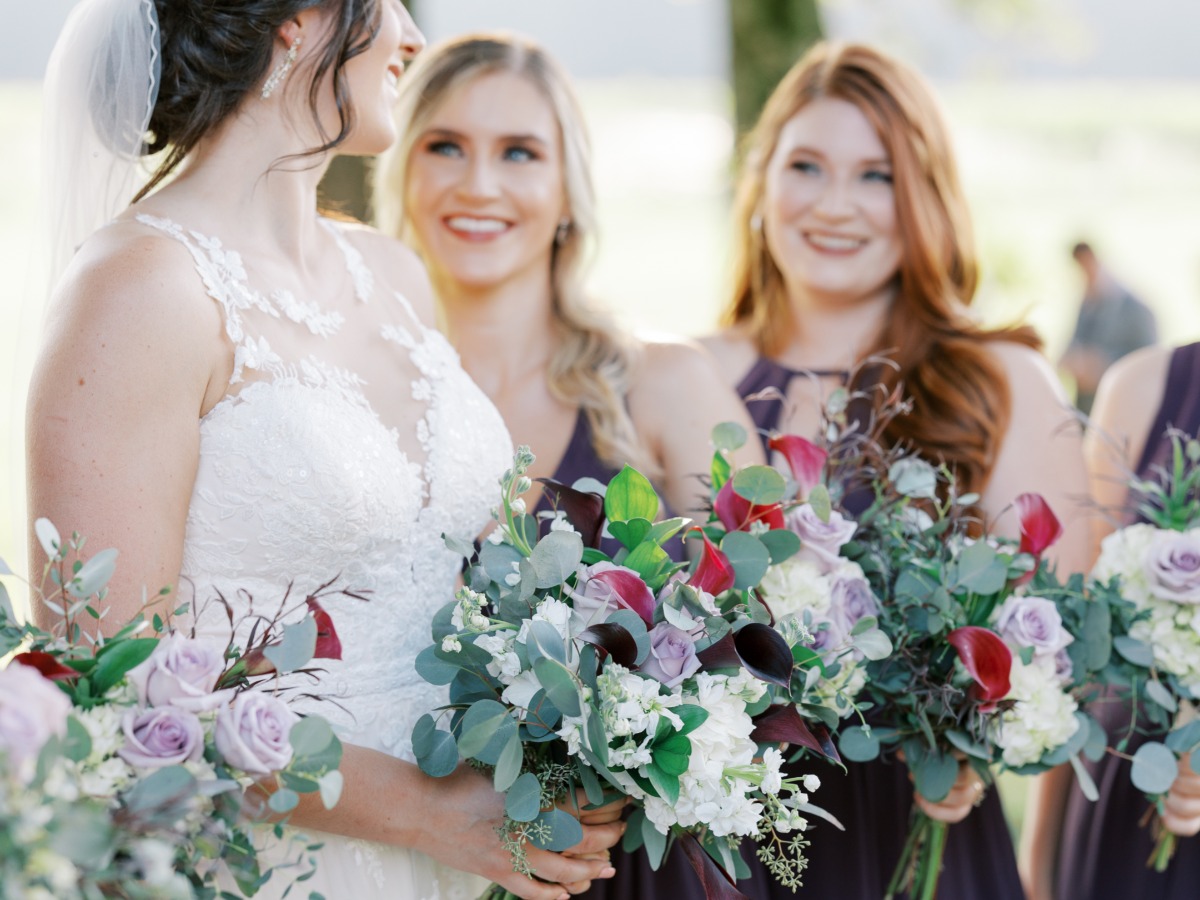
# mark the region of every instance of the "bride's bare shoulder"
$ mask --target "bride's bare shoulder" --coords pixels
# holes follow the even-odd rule
[[[397,239],[386,235],[374,228],[356,223],[338,222],[339,226],[362,255],[366,266],[386,289],[403,295],[426,325],[433,326],[435,319],[435,303],[432,288],[424,265],[413,250]]]

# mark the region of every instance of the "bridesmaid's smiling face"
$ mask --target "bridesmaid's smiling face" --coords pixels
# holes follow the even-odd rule
[[[842,100],[823,98],[809,103],[784,125],[767,168],[761,212],[763,231],[768,250],[782,274],[790,294],[818,302],[853,302],[875,298],[890,290],[903,253],[898,226],[890,156],[873,126],[856,105]]]
[[[452,91],[430,117],[427,126],[415,141],[409,162],[404,197],[405,212],[425,261],[436,281],[449,281],[467,289],[490,290],[517,281],[549,281],[555,233],[567,210],[561,132],[551,104],[527,78],[511,72],[496,72],[477,77]]]

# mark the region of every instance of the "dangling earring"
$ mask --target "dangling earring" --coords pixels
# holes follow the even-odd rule
[[[558,224],[555,235],[554,242],[556,246],[562,246],[566,241],[569,235],[572,225],[571,219],[563,217]]]
[[[296,60],[298,49],[301,44],[301,39],[298,35],[293,41],[286,54],[283,62],[278,65],[270,74],[262,89],[261,96],[263,100],[267,100],[287,76]]]

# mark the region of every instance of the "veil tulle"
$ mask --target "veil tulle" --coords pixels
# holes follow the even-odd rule
[[[43,150],[45,212],[50,226],[50,287],[54,285],[79,244],[128,205],[148,174],[142,162],[146,149],[146,133],[157,96],[160,77],[159,25],[154,0],[82,0],[71,12],[52,53],[45,78]]]

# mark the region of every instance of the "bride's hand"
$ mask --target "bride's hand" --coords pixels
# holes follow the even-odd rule
[[[495,830],[504,817],[504,797],[494,791],[490,779],[464,764],[451,776],[437,779],[420,839],[414,847],[435,859],[457,868],[465,868],[487,878],[526,900],[562,900],[570,894],[585,891],[594,879],[611,877],[616,873],[607,860],[607,851],[620,840],[625,828],[624,823],[606,811],[603,816],[607,820],[596,824],[583,823],[583,841],[562,854],[527,846],[527,859],[537,879],[514,872],[511,857],[498,838]]]
[[[1190,754],[1182,757],[1178,765],[1178,774],[1165,799],[1162,817],[1163,826],[1170,832],[1181,837],[1191,837],[1200,832],[1200,775],[1193,771],[1189,761]]]

